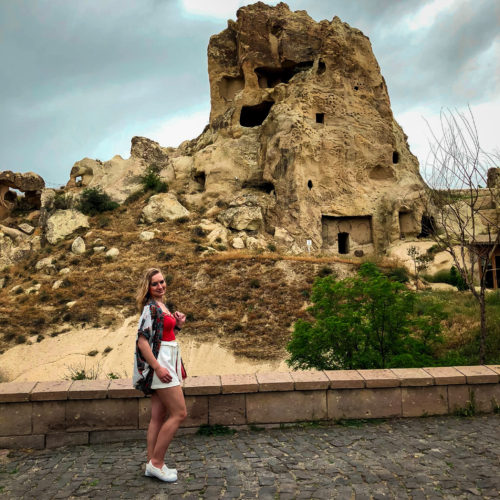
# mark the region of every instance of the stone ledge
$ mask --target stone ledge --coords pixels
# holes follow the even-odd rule
[[[324,372],[330,381],[330,389],[348,389],[365,388],[365,379],[361,376],[359,371],[355,370],[329,370]]]
[[[73,382],[69,380],[62,380],[60,381],[52,381],[38,382],[35,387],[31,392],[30,399],[33,401],[49,401],[64,400],[68,399],[68,392]]]
[[[290,391],[294,391],[294,382],[289,372],[270,372],[268,373],[257,373],[256,375],[259,386],[259,392]]]
[[[87,399],[105,399],[107,396],[108,389],[110,382],[109,380],[75,380],[71,385],[68,392],[68,399],[72,400]]]
[[[259,386],[255,374],[236,374],[232,375],[221,375],[222,393],[224,394],[249,393],[258,392]]]
[[[119,398],[137,398],[145,396],[142,392],[134,388],[132,383],[132,379],[117,379],[115,380],[111,380],[110,384],[109,384],[107,396],[112,399]]]
[[[410,386],[425,386],[434,385],[434,380],[431,375],[420,368],[394,368],[390,370],[399,378],[401,387]]]
[[[455,368],[453,367],[430,367],[428,368],[424,368],[423,370],[433,377],[435,385],[445,385],[466,384],[466,377]]]
[[[185,395],[207,395],[220,394],[222,389],[221,384],[221,377],[218,375],[209,375],[207,376],[202,376],[188,377],[184,382],[184,387],[183,385]]]
[[[0,383],[0,403],[21,402],[25,401],[29,401],[31,391],[36,386],[37,382],[10,382],[6,383]]]
[[[400,379],[389,369],[372,369],[368,370],[359,370],[360,375],[364,378],[366,388],[375,388],[400,387]]]
[[[326,389],[330,386],[330,381],[324,372],[318,371],[298,371],[294,372],[290,372],[292,378],[294,382],[294,386],[295,390],[321,390]]]
[[[485,366],[479,365],[481,366],[460,366],[454,367],[465,376],[468,384],[496,383],[498,383],[500,378],[499,374],[489,368]]]

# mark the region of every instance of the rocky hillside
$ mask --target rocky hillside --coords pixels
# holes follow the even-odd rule
[[[5,350],[16,343],[43,342],[46,337],[62,334],[70,328],[89,326],[111,326],[121,324],[124,318],[135,314],[134,293],[140,274],[146,267],[157,266],[163,269],[168,285],[167,300],[171,308],[179,308],[187,313],[188,319],[184,333],[202,340],[217,339],[236,353],[263,359],[282,355],[293,322],[306,314],[304,308],[314,276],[334,271],[342,276],[348,274],[354,265],[335,261],[341,259],[285,255],[281,253],[257,249],[252,251],[228,249],[223,243],[215,243],[217,250],[213,249],[207,239],[211,225],[202,214],[190,210],[190,217],[151,223],[142,222],[141,214],[153,195],[150,191],[112,211],[85,218],[85,224],[70,234],[31,251],[29,258],[5,268],[1,273],[0,308],[0,350]],[[21,224],[29,214],[20,213],[10,221]],[[53,214],[72,213],[72,210],[55,210]]]

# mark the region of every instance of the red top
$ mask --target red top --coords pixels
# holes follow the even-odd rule
[[[174,328],[176,324],[176,320],[173,315],[164,313],[163,322],[163,332],[162,341],[175,341],[175,335]]]

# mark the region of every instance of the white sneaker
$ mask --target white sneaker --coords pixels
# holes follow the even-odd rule
[[[146,466],[145,476],[151,477],[155,477],[162,481],[167,482],[173,482],[177,481],[177,469],[168,469],[164,464],[161,469],[156,467],[149,461]]]
[[[177,469],[173,468],[173,469],[168,468],[165,463],[162,467],[162,471],[163,470],[168,473],[173,473],[177,474]],[[148,477],[152,477],[152,474],[150,473],[146,464],[145,472],[145,476]]]

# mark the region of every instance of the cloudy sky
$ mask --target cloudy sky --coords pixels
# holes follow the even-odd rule
[[[196,137],[208,122],[209,98],[206,51],[209,37],[223,30],[229,18],[236,19],[236,8],[249,3],[233,0],[0,0],[0,58],[2,65],[0,84],[0,170],[33,171],[43,176],[48,186],[54,187],[66,183],[73,163],[86,156],[106,161],[116,154],[128,158],[131,138],[135,135],[150,137],[165,146],[177,146],[182,140]],[[463,109],[470,105],[476,118],[483,146],[488,150],[500,149],[500,0],[288,0],[291,10],[305,10],[316,20],[331,19],[336,15],[368,36],[388,86],[393,112],[409,137],[410,148],[423,164],[426,160],[429,133],[425,120],[436,128],[440,110],[444,107]]]

